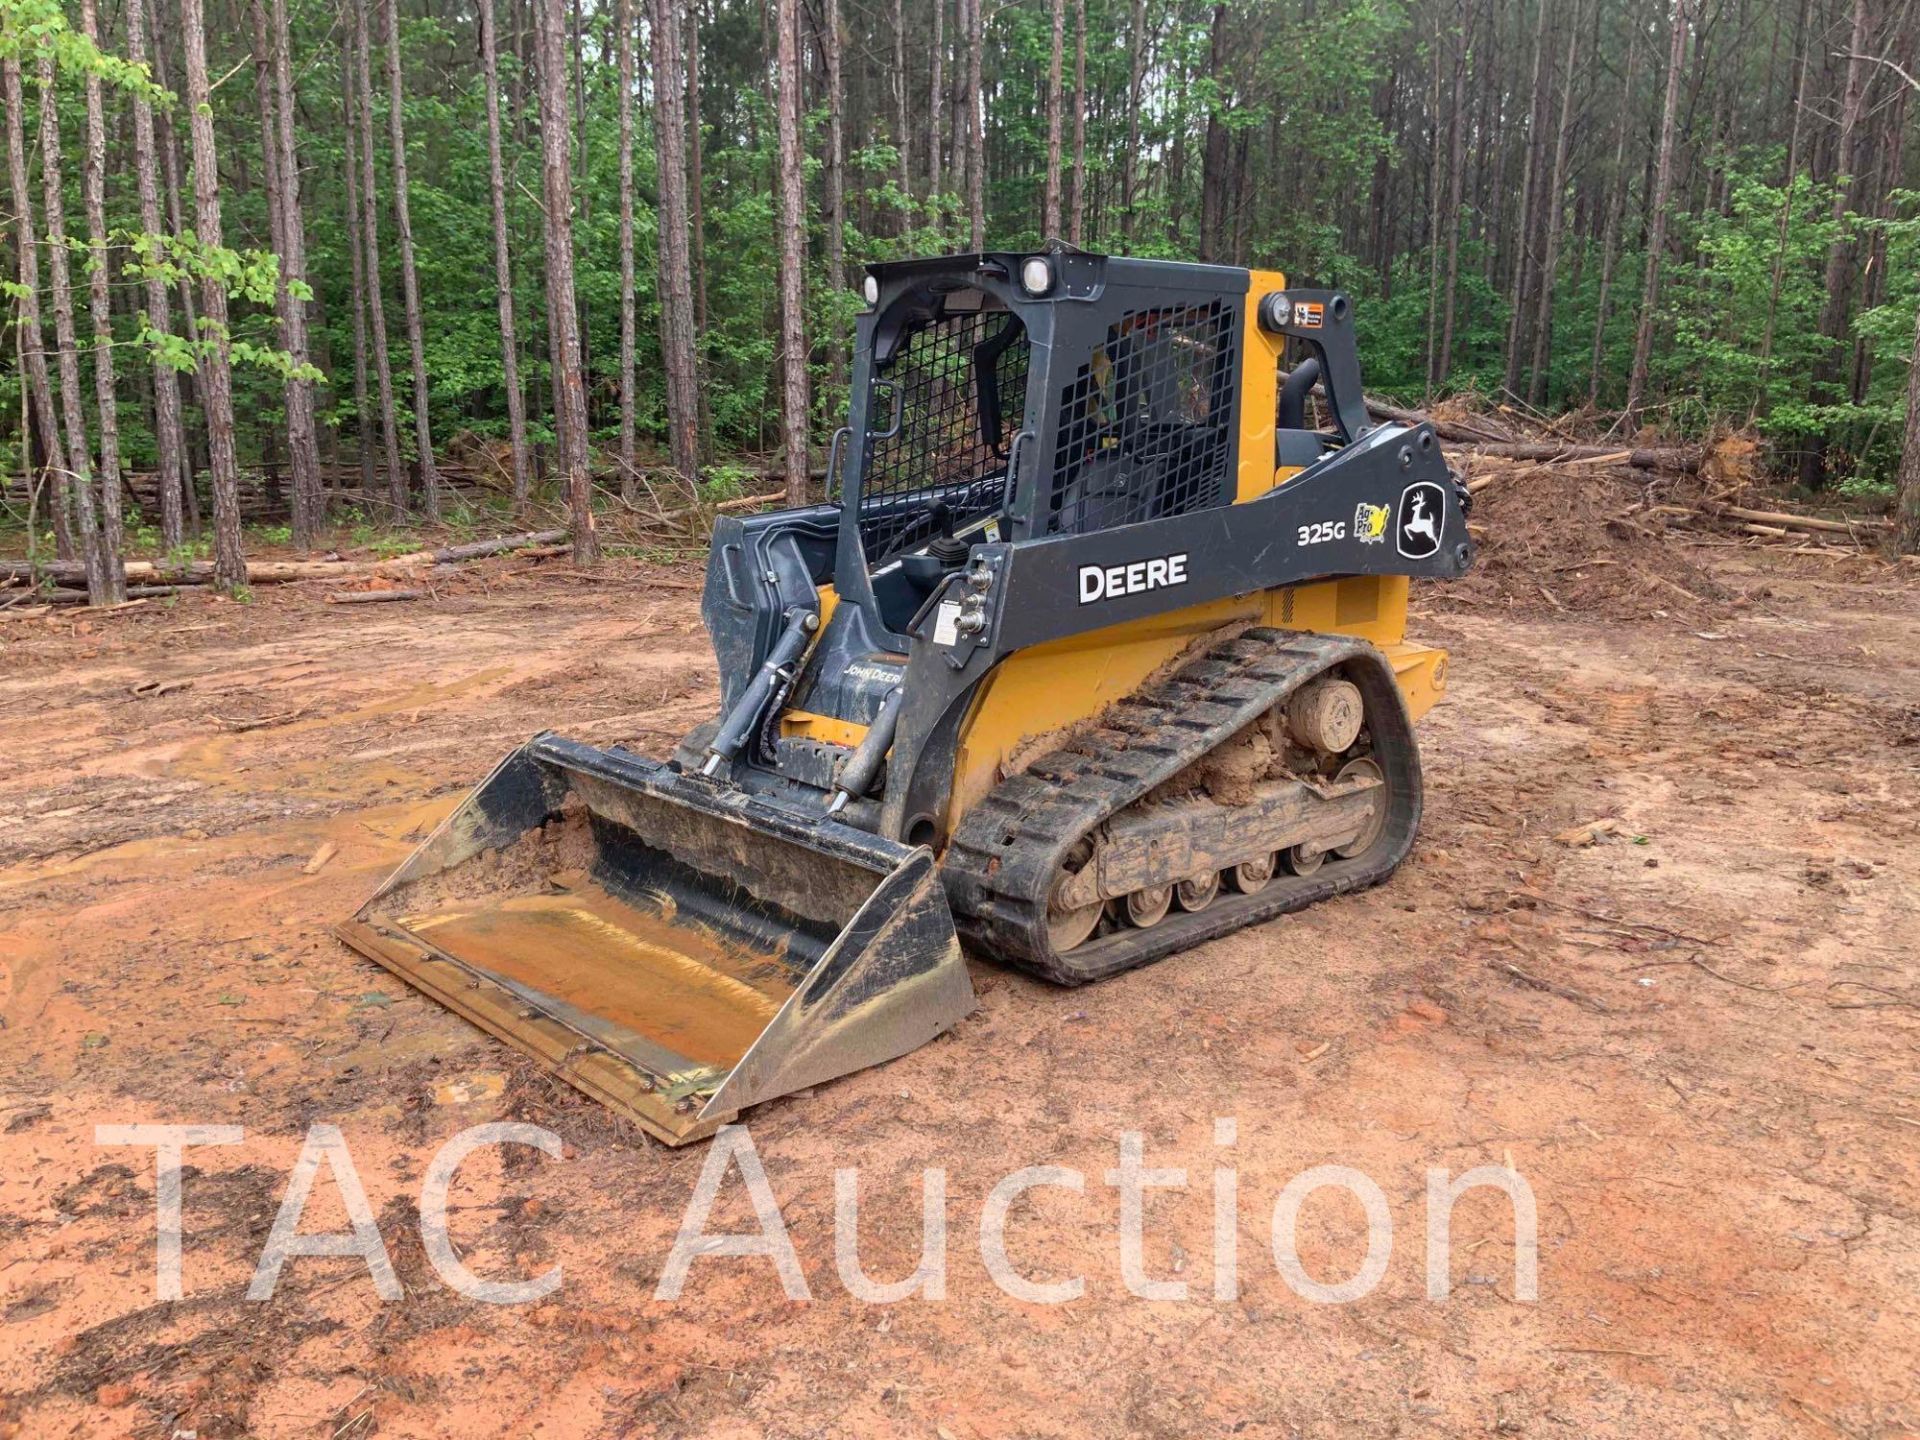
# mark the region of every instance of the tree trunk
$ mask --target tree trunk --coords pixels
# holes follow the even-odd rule
[[[696,459],[707,458],[711,443],[710,407],[704,382],[703,338],[708,328],[708,297],[704,227],[704,141],[701,114],[699,40],[701,17],[701,0],[690,0],[685,16],[685,35],[689,182],[689,232],[693,271],[695,330],[694,357],[698,426],[696,436]]]
[[[519,379],[513,283],[505,191],[494,0],[479,0],[478,6],[488,130],[490,200],[498,318],[500,327],[503,375],[509,422],[514,513],[523,517],[528,505],[531,481],[524,400]]]
[[[601,552],[593,512],[587,448],[587,420],[579,341],[572,232],[572,175],[569,136],[566,0],[535,0],[539,113],[543,160],[547,302],[558,463],[569,500],[572,555],[575,564],[597,564]]]
[[[434,523],[440,519],[439,480],[433,450],[429,410],[429,387],[425,362],[422,320],[410,211],[398,8],[401,0],[386,0],[387,73],[389,93],[389,121],[393,179],[393,205],[399,246],[405,318],[412,369],[415,430],[426,518]]]
[[[1897,478],[1897,518],[1900,549],[1907,554],[1920,553],[1920,314],[1917,314],[1914,344],[1907,387],[1904,441]]]
[[[984,184],[985,152],[981,108],[984,37],[983,0],[962,0],[967,9],[968,41],[966,127],[970,157],[968,176],[972,250],[984,251],[986,244],[985,188]]]
[[[1646,393],[1653,335],[1657,314],[1661,266],[1666,242],[1669,201],[1672,187],[1676,118],[1688,29],[1687,0],[1674,0],[1665,95],[1662,108],[1653,189],[1650,198],[1646,269],[1624,414],[1628,425],[1636,420]]]
[[[1545,88],[1549,78],[1544,61],[1548,46],[1548,0],[1537,0],[1538,10],[1535,30],[1530,100],[1518,224],[1514,234],[1515,262],[1511,277],[1509,299],[1510,308],[1503,388],[1509,394],[1517,393],[1533,256],[1531,246],[1538,187],[1545,179],[1539,175],[1545,123]]]
[[[1441,103],[1442,98],[1441,79],[1443,50],[1440,18],[1436,9],[1431,56],[1431,79],[1429,99],[1431,130],[1428,162],[1425,168],[1428,231],[1427,243],[1428,291],[1426,309],[1426,360],[1424,401],[1430,404],[1437,378],[1439,329],[1440,237],[1443,206],[1441,195],[1443,172],[1440,160],[1440,146],[1445,125]]]
[[[183,492],[190,481],[178,378],[172,366],[156,356],[151,365],[154,400],[154,424],[163,546],[171,551],[185,543]],[[136,92],[132,98],[136,179],[142,228],[151,238],[165,236],[160,212],[157,152],[153,113],[149,102]],[[150,270],[143,282],[149,327],[162,334],[172,334],[171,298],[165,277]],[[128,55],[133,64],[145,63],[147,56],[145,0],[128,0]]]
[[[798,505],[805,502],[808,466],[808,350],[805,333],[804,282],[806,231],[804,207],[798,19],[798,0],[776,0],[776,108],[778,131],[778,233],[782,371],[784,378],[783,435],[788,503]]]
[[[688,187],[678,0],[653,0],[652,45],[653,49],[655,145],[659,195],[658,222],[659,301],[661,312],[661,345],[671,456],[688,494],[697,492],[701,434],[694,301],[691,274]]]
[[[1852,0],[1851,32],[1832,171],[1835,187],[1830,219],[1836,231],[1828,250],[1823,281],[1824,301],[1820,324],[1821,346],[1814,364],[1808,398],[1815,405],[1837,401],[1844,337],[1848,326],[1851,298],[1854,238],[1846,217],[1859,190],[1862,124],[1866,86],[1867,0]],[[1809,489],[1819,488],[1825,481],[1825,436],[1814,436],[1801,452],[1800,482]]]
[[[1474,23],[1464,3],[1460,6],[1460,30],[1451,87],[1451,117],[1447,203],[1445,208],[1446,264],[1442,310],[1441,340],[1435,383],[1444,386],[1450,375],[1454,346],[1459,266],[1459,245],[1464,191],[1467,123],[1463,110],[1466,74]]]
[[[47,500],[54,519],[57,558],[70,561],[78,553],[71,525],[66,455],[47,364],[39,294],[39,244],[34,235],[24,137],[24,93],[18,61],[10,55],[0,62],[0,73],[5,89],[9,169],[20,287],[19,343],[22,348],[30,398],[45,457],[45,474],[52,478]]]
[[[260,127],[261,159],[260,178],[265,200],[271,249],[280,261],[274,291],[274,307],[284,341],[290,297],[286,284],[284,225],[271,50],[264,0],[252,0],[245,8],[253,28],[252,57]],[[279,429],[255,414],[255,429],[260,435],[260,463],[267,500],[274,507],[282,501],[282,476],[274,452]],[[292,411],[283,384],[283,424]],[[296,501],[289,510],[296,514],[299,507]],[[239,193],[247,194],[244,179]]]
[[[845,248],[845,183],[846,169],[844,107],[842,19],[839,0],[824,0],[822,47],[827,86],[828,142],[824,173],[825,201],[823,217],[828,292],[838,298],[846,281]],[[837,405],[847,388],[847,348],[839,321],[832,318],[827,345],[830,389]],[[905,125],[906,76],[903,68],[898,83],[901,106],[900,163],[902,192],[902,233],[913,228],[908,169],[911,135]]]
[[[366,297],[359,199],[359,169],[354,82],[352,25],[343,26],[341,51],[344,192],[347,205],[344,226],[350,265],[350,303],[353,313],[354,361],[354,398],[357,426],[357,446],[363,499],[371,503],[376,497],[374,449],[374,420],[368,398],[367,326],[365,317]]]
[[[1130,76],[1127,105],[1127,142],[1121,158],[1121,250],[1131,254],[1135,225],[1136,166],[1140,147],[1140,115],[1147,46],[1145,0],[1133,0],[1129,30]]]
[[[911,136],[909,120],[904,0],[893,0],[892,15],[893,59],[891,90],[895,107],[894,125],[896,180],[899,190],[899,234],[905,236],[912,227],[912,193],[910,163]],[[841,39],[837,30],[838,9],[837,0],[829,0],[828,8],[833,18],[828,27],[834,32],[822,47],[828,73],[830,126],[836,126],[840,103],[839,75]]]
[[[704,140],[701,107],[700,33],[701,13],[700,0],[691,0],[685,17],[686,89],[688,141],[690,236],[695,278],[695,312],[697,333],[705,333],[708,321],[708,306],[704,230]]]
[[[105,579],[105,603],[118,603],[126,598],[122,559],[124,532],[121,504],[121,471],[105,201],[106,142],[101,79],[97,72],[88,71],[85,80],[86,150],[83,177],[83,197],[89,237],[89,291],[96,401],[100,413],[99,564]],[[99,30],[95,0],[81,0],[82,34],[97,47]]]
[[[173,123],[171,106],[158,110],[156,117],[164,186],[163,197],[170,230],[176,238],[187,230],[182,199],[180,139]],[[192,431],[187,428],[184,410],[182,423],[185,446],[182,457],[187,531],[196,539],[202,534],[202,518],[199,504]],[[168,57],[168,40],[163,7],[156,1],[151,13],[153,74],[157,84],[171,91]],[[200,340],[197,302],[191,277],[183,272],[177,280],[183,327],[188,343],[197,350]],[[201,409],[203,428],[206,405],[198,371],[190,372],[190,382]]]
[[[291,285],[304,286],[307,281],[304,222],[302,216],[290,31],[286,0],[273,0],[273,66],[277,92],[278,148],[283,239],[282,260],[285,334],[282,341],[297,371],[311,366],[306,301],[291,292]],[[326,502],[320,474],[313,384],[307,376],[297,373],[287,382],[285,395],[293,490],[293,541],[301,549],[313,546],[325,521]]]
[[[929,110],[927,156],[928,193],[929,203],[937,205],[943,190],[941,136],[943,100],[944,21],[947,0],[931,0],[933,27],[930,61]],[[937,224],[943,222],[945,206],[934,217]]]
[[[1544,398],[1551,332],[1552,307],[1563,218],[1573,93],[1577,62],[1582,7],[1576,2],[1568,38],[1551,178],[1543,198],[1545,202],[1546,239],[1539,268],[1528,396],[1530,403],[1538,406]]]
[[[1228,133],[1221,113],[1226,106],[1227,30],[1228,6],[1218,2],[1212,9],[1212,29],[1208,67],[1212,90],[1207,106],[1207,119],[1202,160],[1200,228],[1198,258],[1203,263],[1213,262],[1220,253],[1220,234],[1230,182],[1228,172]]]
[[[1082,244],[1084,230],[1086,180],[1085,175],[1086,125],[1088,102],[1086,83],[1087,37],[1086,0],[1075,0],[1076,32],[1075,73],[1073,108],[1073,157],[1067,205],[1068,213],[1068,241],[1076,247]]]
[[[971,194],[971,157],[972,131],[968,120],[967,99],[969,88],[971,36],[970,0],[955,0],[955,17],[953,71],[953,98],[950,153],[953,173],[952,187],[955,197],[964,208]]]
[[[372,119],[370,50],[372,42],[366,7],[376,0],[352,0],[361,174],[362,236],[364,241],[369,328],[371,332],[390,505],[397,522],[409,509],[408,487],[401,459],[387,328],[384,313],[383,282],[378,239],[378,193]]]
[[[201,283],[201,317],[207,352],[200,359],[201,390],[206,419],[214,526],[214,581],[217,587],[234,594],[247,584],[239,504],[239,481],[235,445],[227,297],[224,282],[210,274]],[[185,109],[190,119],[195,203],[195,231],[202,244],[214,249],[223,245],[219,174],[205,50],[202,0],[179,0],[186,78]]]
[[[631,0],[617,0],[614,13],[618,84],[618,160],[619,346],[617,459],[621,494],[630,498],[637,492],[638,475],[635,466],[635,327],[635,270],[633,252],[633,90],[635,81],[634,18]],[[661,64],[662,41],[660,12],[657,6],[653,23],[656,149],[662,174],[661,190],[665,190],[664,173],[669,165],[665,132],[657,123],[662,96],[675,84]],[[658,245],[664,277],[667,242],[663,234]]]
[[[91,604],[114,603],[111,579],[104,568],[93,484],[91,444],[84,411],[64,211],[61,144],[53,63],[43,55],[38,64],[43,213],[45,218],[60,395],[69,478],[68,499],[75,542],[86,569]]]
[[[1065,20],[1065,0],[1051,0],[1051,38],[1046,105],[1047,146],[1043,182],[1041,233],[1043,240],[1058,237],[1062,230],[1062,173],[1063,99],[1062,91]]]
[[[1617,259],[1627,185],[1626,152],[1640,35],[1637,24],[1631,31],[1626,76],[1620,100],[1613,175],[1601,251],[1601,267],[1598,284],[1589,391],[1589,401],[1597,405],[1601,396],[1609,292]]]
[[[1792,95],[1790,129],[1780,216],[1776,237],[1774,260],[1771,267],[1767,310],[1759,352],[1759,389],[1754,400],[1756,413],[1768,403],[1767,384],[1771,373],[1778,309],[1793,214],[1793,196],[1799,168],[1802,115],[1809,57],[1801,52],[1797,81]],[[1796,32],[1796,50],[1804,43],[1809,6],[1808,0],[1802,0]]]

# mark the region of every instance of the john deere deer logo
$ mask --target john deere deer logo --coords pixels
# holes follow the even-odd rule
[[[1402,494],[1399,505],[1399,520],[1396,536],[1398,552],[1403,556],[1412,559],[1424,559],[1439,550],[1441,531],[1445,523],[1444,496],[1439,486],[1431,482],[1419,482],[1408,487]]]

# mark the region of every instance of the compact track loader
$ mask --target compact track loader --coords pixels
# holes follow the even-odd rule
[[[833,438],[826,503],[716,522],[702,604],[723,684],[720,710],[664,763],[543,733],[510,755],[339,933],[378,962],[673,1144],[705,1136],[748,1106],[911,1051],[955,1024],[975,1003],[959,944],[1066,985],[1091,981],[1389,876],[1408,851],[1423,805],[1413,722],[1445,689],[1446,655],[1405,639],[1409,578],[1458,577],[1472,563],[1465,495],[1429,428],[1368,421],[1347,295],[1288,288],[1279,273],[1085,254],[1056,244],[1038,253],[984,253],[870,266],[846,426]]]

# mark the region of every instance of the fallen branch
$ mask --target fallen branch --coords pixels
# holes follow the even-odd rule
[[[1603,1014],[1613,1013],[1612,1008],[1602,1001],[1581,991],[1545,980],[1530,974],[1509,963],[1502,961],[1490,961],[1489,967],[1528,987],[1548,993]]]
[[[776,491],[722,501],[712,506],[693,506],[667,512],[658,512],[656,523],[669,526],[684,520],[698,519],[707,513],[734,513],[754,509],[764,505],[784,501],[786,496],[784,491]]]
[[[176,595],[180,593],[180,585],[129,585],[126,592],[128,602]],[[40,594],[38,598],[45,603],[55,605],[85,605],[89,599],[89,593],[85,590],[71,589],[58,589]]]
[[[762,505],[785,500],[786,496],[784,490],[737,498],[721,502],[713,507],[716,512],[731,513],[756,508]]]
[[[332,605],[349,604],[366,604],[409,601],[429,596],[431,592],[422,588],[337,592],[328,593],[324,598],[325,603]]]
[[[1442,420],[1420,411],[1401,408],[1375,396],[1363,396],[1367,411],[1381,418],[1405,425],[1428,424],[1442,439],[1464,444],[1510,441],[1511,432],[1490,422]]]

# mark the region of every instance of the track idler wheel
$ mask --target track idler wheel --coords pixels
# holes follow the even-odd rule
[[[1218,871],[1207,871],[1177,883],[1174,894],[1181,909],[1190,912],[1198,912],[1208,908],[1219,893],[1221,877]]]
[[[1144,888],[1133,892],[1125,897],[1124,906],[1127,918],[1135,927],[1146,929],[1158,924],[1170,911],[1175,886],[1164,885]]]
[[[1066,952],[1085,942],[1095,932],[1105,908],[1105,902],[1098,899],[1089,904],[1073,907],[1064,906],[1060,900],[1064,889],[1091,858],[1092,842],[1083,839],[1063,863],[1049,900],[1047,923],[1050,941],[1057,952]]]
[[[1245,862],[1230,868],[1226,873],[1228,881],[1234,890],[1242,894],[1255,894],[1266,888],[1274,877],[1277,867],[1277,856],[1270,854],[1263,859]]]

